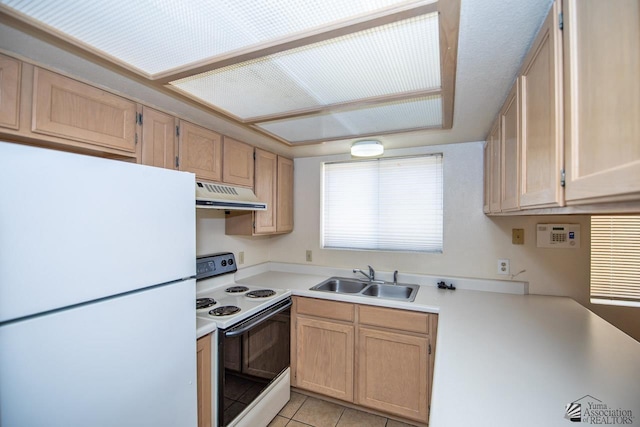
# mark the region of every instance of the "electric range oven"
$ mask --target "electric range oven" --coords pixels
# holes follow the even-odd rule
[[[233,426],[266,426],[290,398],[290,320],[291,294],[288,290],[239,285],[230,280],[230,274],[237,270],[233,253],[220,253],[197,258],[197,290],[196,317],[215,321],[218,331],[218,352],[211,357],[216,359],[212,365],[217,367],[217,427]]]

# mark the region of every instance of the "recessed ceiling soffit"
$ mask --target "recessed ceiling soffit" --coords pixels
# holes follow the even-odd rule
[[[453,122],[453,107],[457,52],[460,0],[365,0],[345,2],[341,0],[282,0],[278,2],[259,0],[182,1],[174,0],[44,1],[0,0],[0,9],[5,13],[148,79],[152,86],[167,88],[288,145],[314,144],[334,140],[429,129],[451,129]]]

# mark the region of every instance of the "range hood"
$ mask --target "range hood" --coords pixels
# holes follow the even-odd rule
[[[260,202],[251,189],[240,187],[202,182],[196,181],[196,208],[202,208],[228,210],[249,210],[254,211],[267,209],[266,203]]]

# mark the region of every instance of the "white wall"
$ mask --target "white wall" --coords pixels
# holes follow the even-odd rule
[[[510,258],[512,274],[527,269],[516,279],[530,282],[530,293],[564,295],[563,288],[556,283],[587,281],[589,261],[588,240],[584,241],[580,249],[566,250],[536,248],[535,235],[535,225],[539,222],[569,221],[581,224],[583,235],[588,228],[588,218],[583,216],[561,217],[489,217],[482,212],[483,199],[482,143],[477,142],[388,151],[387,156],[442,152],[444,169],[444,246],[442,254],[401,252],[348,251],[320,248],[320,213],[321,165],[324,161],[348,160],[351,156],[340,156],[301,158],[295,160],[295,228],[292,234],[275,239],[270,249],[272,261],[305,263],[305,250],[313,250],[313,265],[365,268],[368,263],[378,270],[451,276],[508,279],[496,273],[498,258]],[[521,246],[511,244],[511,228],[525,228],[525,244]]]
[[[239,252],[244,251],[244,264],[238,266],[239,268],[262,263],[269,261],[269,248],[271,241],[269,237],[257,237],[229,236],[225,235],[225,226],[224,211],[218,210],[196,209],[196,252],[197,256],[227,251],[232,252],[236,255],[236,260],[239,264]]]

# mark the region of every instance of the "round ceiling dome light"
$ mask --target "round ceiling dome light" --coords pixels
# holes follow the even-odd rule
[[[382,155],[384,151],[384,148],[381,142],[377,140],[362,140],[353,143],[351,147],[351,155],[358,157],[369,157]]]

